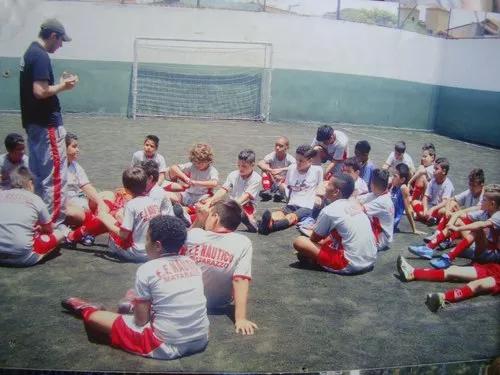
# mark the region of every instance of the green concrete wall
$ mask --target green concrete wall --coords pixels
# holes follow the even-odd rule
[[[455,138],[500,147],[500,93],[444,87],[390,79],[342,74],[296,70],[274,69],[272,79],[271,120],[276,121],[341,122],[430,130]],[[131,104],[130,91],[132,64],[125,62],[114,62],[71,60],[53,60],[56,77],[64,70],[77,73],[81,80],[73,92],[59,94],[65,112],[127,115]],[[0,110],[19,110],[18,73],[19,58],[0,58]],[[8,77],[3,76],[4,71],[10,73]]]
[[[487,145],[500,148],[500,92],[496,92],[447,87],[440,87],[439,92],[435,124],[435,131],[440,134],[459,139]]]

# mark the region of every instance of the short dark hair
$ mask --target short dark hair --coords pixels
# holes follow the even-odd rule
[[[238,155],[238,160],[245,161],[249,163],[255,163],[255,153],[253,150],[249,149],[243,149]]]
[[[395,151],[402,154],[403,153],[405,153],[406,149],[406,145],[405,141],[400,141],[395,144]]]
[[[62,34],[52,30],[51,29],[41,28],[39,33],[38,36],[40,38],[44,40],[45,40],[49,39],[53,32],[54,33],[55,33],[58,39],[62,38]]]
[[[386,190],[389,182],[389,171],[382,169],[378,169],[378,168],[373,170],[371,179],[371,183],[378,188],[382,190]]]
[[[25,143],[23,136],[17,133],[11,133],[6,136],[6,137],[4,141],[5,147],[8,152],[15,150],[16,146],[20,144],[24,145]]]
[[[67,148],[73,141],[77,141],[78,139],[77,135],[73,133],[69,132],[68,132],[65,137],[65,143]]]
[[[357,158],[355,157],[351,157],[347,159],[346,159],[343,164],[345,167],[349,167],[353,168],[354,171],[360,171],[361,167],[361,166]]]
[[[441,157],[443,158],[440,158],[436,159],[435,164],[437,164],[444,170],[446,175],[448,174],[450,167],[450,166],[449,162],[447,158]]]
[[[487,197],[495,202],[497,208],[499,208],[500,206],[500,184],[488,184],[484,189],[484,196]]]
[[[315,157],[317,154],[317,150],[315,150],[312,146],[305,144],[301,144],[303,145],[299,145],[296,150],[296,154],[301,155],[308,159]]]
[[[159,178],[159,166],[157,162],[153,160],[144,160],[146,161],[142,161],[139,165],[145,172],[148,178],[151,177],[153,178],[153,182],[157,182]]]
[[[427,150],[433,150],[435,154],[435,148],[434,144],[430,142],[427,142],[422,145],[422,151]]]
[[[174,216],[166,215],[159,215],[149,220],[149,228],[148,228],[151,241],[155,242],[159,241],[162,247],[162,253],[167,254],[178,254],[186,240],[187,234],[186,226],[182,220]]]
[[[405,183],[409,183],[408,182],[410,178],[410,170],[408,166],[404,163],[400,163],[396,165],[395,168],[398,173],[400,177],[405,179]]]
[[[345,173],[341,173],[333,177],[332,176],[334,185],[340,190],[342,197],[342,198],[347,199],[351,196],[354,190],[354,182],[353,178],[349,175]]]
[[[426,151],[429,155],[433,157],[434,160],[436,156],[436,152],[434,148],[422,148],[422,152]]]
[[[235,231],[240,224],[243,211],[240,205],[236,201],[232,200],[228,200],[226,201],[220,201],[215,204],[213,208],[218,215],[219,219],[220,225],[231,231]]]
[[[357,151],[364,154],[369,154],[371,150],[371,146],[369,142],[365,140],[360,140],[362,141],[358,141],[355,146],[355,151]]]
[[[159,141],[160,141],[158,136],[154,135],[148,135],[145,137],[144,144],[147,140],[151,140],[155,145],[157,149],[159,146]]]
[[[30,171],[26,166],[19,166],[12,171],[9,176],[10,178],[10,183],[12,188],[27,189],[28,189],[28,185],[29,181],[33,180],[33,176]]]
[[[316,136],[316,140],[319,142],[323,142],[331,138],[331,137],[334,133],[334,129],[331,126],[327,125],[322,125],[324,126],[320,126],[317,130]]]
[[[468,177],[468,181],[472,183],[472,182],[476,182],[480,184],[484,184],[485,180],[485,177],[484,172],[482,169],[478,168],[476,169],[472,169]]]
[[[138,196],[142,194],[146,190],[147,184],[147,177],[146,173],[143,168],[137,166],[133,166],[128,168],[123,172],[122,177],[122,182],[124,187],[131,192],[134,196]]]

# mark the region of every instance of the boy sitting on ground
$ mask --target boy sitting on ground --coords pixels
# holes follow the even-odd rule
[[[189,256],[199,265],[202,271],[206,297],[209,309],[225,308],[234,301],[235,332],[247,335],[253,334],[258,325],[247,319],[247,301],[249,289],[249,284],[252,278],[252,243],[246,236],[234,232],[241,222],[242,210],[239,204],[233,200],[216,202],[212,207],[202,206],[197,214],[197,218],[192,227],[188,232],[184,254]]]
[[[326,196],[329,201],[333,202],[321,210],[316,224],[310,238],[300,236],[294,240],[293,245],[298,253],[299,261],[304,262],[310,261],[321,266],[325,270],[340,274],[354,274],[371,270],[375,264],[377,252],[374,235],[371,229],[370,221],[359,203],[354,199],[349,199],[354,189],[354,182],[348,174],[341,174],[330,179],[326,188]]]
[[[323,182],[323,171],[320,166],[312,165],[313,159],[316,155],[316,151],[309,145],[300,145],[296,151],[296,163],[289,168],[284,181],[281,183],[280,188],[288,198],[287,205],[279,211],[272,212],[268,210],[264,211],[259,227],[259,233],[266,235],[272,232],[285,229],[312,215],[312,209],[314,205],[315,195],[317,189]]]
[[[464,224],[463,220],[461,225],[449,224],[449,230],[462,233],[463,240],[447,254],[442,255],[437,259],[431,260],[431,265],[436,268],[448,268],[456,258],[460,256],[464,256],[479,262],[488,263],[500,263],[500,185],[496,184],[492,184],[485,187],[483,200],[481,202],[481,210],[468,213]],[[432,249],[425,247],[415,247],[409,246],[410,252],[427,259],[437,256],[437,252]],[[465,251],[474,244],[470,251]]]
[[[408,182],[407,185],[411,187],[412,193],[411,199],[422,200],[424,194],[426,190],[428,184],[431,180],[433,176],[434,170],[434,165],[436,157],[436,153],[434,145],[431,143],[424,143],[422,147],[421,158],[421,163],[417,170]]]
[[[424,197],[422,201],[416,200],[412,200],[412,206],[418,220],[421,220],[429,225],[433,225],[437,224],[439,220],[444,213],[444,207],[436,208],[444,201],[446,201],[452,197],[454,192],[454,187],[451,181],[447,176],[449,171],[450,165],[446,158],[438,158],[434,165],[434,172],[433,177],[426,189]]]
[[[341,173],[343,161],[348,158],[348,142],[349,140],[346,134],[338,130],[334,130],[330,125],[323,125],[317,129],[316,138],[312,141],[311,145],[317,153],[315,164],[321,164],[330,161],[330,163],[326,168],[324,175],[325,180],[328,180],[331,175]]]
[[[360,165],[360,176],[365,182],[369,189],[371,180],[372,172],[376,167],[374,163],[369,159],[369,154],[371,150],[371,147],[368,141],[362,140],[356,143],[354,152],[357,159]]]
[[[264,200],[269,200],[274,196],[274,201],[281,202],[284,198],[279,188],[280,184],[284,181],[288,170],[291,165],[297,163],[294,157],[288,153],[289,145],[289,141],[287,137],[281,136],[275,141],[275,151],[265,156],[263,160],[259,161],[258,166],[262,171],[262,183],[263,189],[258,195]]]
[[[51,221],[51,217],[45,204],[38,196],[34,194],[33,178],[27,167],[21,166],[13,170],[9,177],[11,190],[0,190],[0,204],[2,208],[0,212],[0,264],[23,267],[34,265],[54,250],[64,237],[65,234],[57,230],[53,230],[53,225]]]
[[[364,179],[360,178],[360,165],[356,157],[352,157],[345,160],[342,169],[343,173],[349,174],[353,179],[355,184],[354,189],[353,196],[356,197],[368,193],[369,189]]]
[[[122,315],[104,310],[101,305],[91,303],[79,298],[71,297],[62,301],[62,307],[83,318],[84,323],[89,329],[106,334],[112,346],[137,355],[158,359],[170,360],[203,351],[208,343],[208,333],[209,323],[207,315],[201,270],[192,260],[178,254],[186,239],[186,228],[180,219],[169,216],[157,216],[151,220],[147,231],[145,245],[149,261],[138,268],[136,275],[134,309],[133,315]]]
[[[25,155],[25,143],[24,139],[20,134],[14,133],[10,133],[5,138],[4,142],[7,153],[0,155],[0,190],[6,190],[11,188],[10,179],[10,174],[16,167],[23,166],[29,168],[29,159],[27,155]]]
[[[404,141],[400,141],[395,144],[394,149],[389,155],[382,168],[384,169],[388,169],[391,174],[394,173],[394,169],[397,164],[402,163],[406,164],[409,168],[412,175],[415,171],[415,169],[413,161],[410,155],[406,151],[406,144]]]
[[[261,176],[253,170],[255,163],[255,153],[249,149],[244,149],[238,155],[238,170],[232,171],[227,178],[221,189],[216,192],[213,197],[207,199],[205,204],[211,206],[220,201],[229,193],[229,197],[241,205],[243,209],[241,221],[247,228],[250,232],[257,233],[257,223],[254,217],[256,203],[255,199],[261,188]]]
[[[130,166],[134,166],[146,160],[154,160],[158,164],[159,168],[160,176],[159,174],[158,184],[162,186],[168,172],[168,171],[165,159],[162,155],[158,153],[159,142],[159,138],[155,135],[147,135],[144,141],[143,150],[139,150],[134,153],[132,159]]]
[[[465,285],[458,288],[448,290],[443,293],[431,293],[427,295],[426,302],[427,307],[433,312],[437,312],[439,309],[444,308],[447,303],[454,303],[477,296],[481,294],[490,294],[494,295],[500,293],[500,264],[491,263],[485,264],[474,264],[464,267],[452,266],[448,269],[414,268],[408,263],[404,257],[399,256],[397,262],[397,267],[401,280],[406,282],[415,281],[432,281],[436,282],[455,281],[464,281],[469,282]]]
[[[389,178],[388,170],[375,169],[372,174],[371,189],[372,192],[359,196],[358,199],[362,205],[364,211],[368,216],[370,220],[373,233],[375,237],[377,249],[379,251],[384,250],[388,248],[393,239],[394,217],[394,205],[387,190]]]

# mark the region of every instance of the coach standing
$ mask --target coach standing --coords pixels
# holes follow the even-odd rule
[[[42,24],[39,34],[39,39],[31,43],[22,58],[20,64],[20,97],[22,120],[22,124],[26,131],[29,151],[29,167],[35,178],[35,191],[47,205],[52,216],[52,221],[56,224],[61,223],[64,218],[65,188],[67,180],[67,166],[65,140],[66,131],[63,126],[60,103],[57,94],[63,91],[73,89],[78,81],[78,76],[64,74],[56,85],[49,54],[53,53],[65,43],[72,40],[66,33],[63,25],[55,19],[49,19]]]

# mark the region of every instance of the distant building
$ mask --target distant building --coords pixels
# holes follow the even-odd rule
[[[439,34],[446,33],[448,28],[449,22],[450,13],[448,10],[441,8],[434,7],[432,8],[427,8],[426,11],[425,20],[426,28],[433,34]]]

